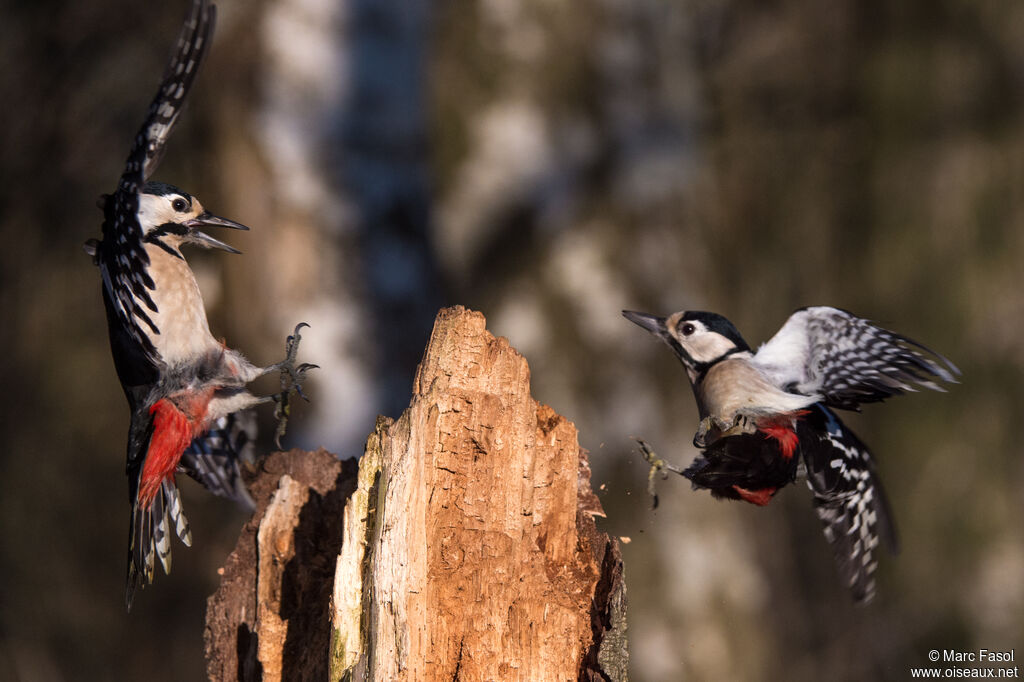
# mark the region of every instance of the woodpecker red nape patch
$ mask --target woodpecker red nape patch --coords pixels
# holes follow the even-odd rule
[[[794,454],[799,441],[795,428],[796,421],[808,414],[810,410],[801,410],[796,412],[773,416],[757,421],[757,428],[768,438],[774,439],[778,442],[781,455],[786,459],[791,459]]]
[[[165,477],[173,478],[174,472],[183,453],[194,437],[193,426],[189,419],[174,403],[167,399],[161,399],[152,406],[149,411],[153,418],[153,431],[141,476],[138,497],[140,505],[148,510]]]

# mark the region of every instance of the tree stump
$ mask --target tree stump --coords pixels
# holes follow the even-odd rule
[[[398,420],[380,417],[358,464],[338,461],[323,453],[277,453],[268,458],[252,488],[259,509],[226,564],[220,589],[208,602],[206,641],[208,675],[215,680],[626,680],[625,589],[618,543],[596,529],[593,517],[604,513],[590,486],[590,466],[573,424],[530,397],[528,363],[503,339],[486,332],[484,316],[458,307],[441,310],[414,382],[411,404]]]

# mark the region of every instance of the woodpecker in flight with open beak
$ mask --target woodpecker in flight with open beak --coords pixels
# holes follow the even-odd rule
[[[691,382],[701,419],[693,444],[704,452],[683,472],[666,465],[641,441],[642,453],[652,464],[652,478],[658,467],[676,471],[690,479],[695,488],[709,488],[713,496],[742,500],[766,506],[779,489],[805,474],[841,576],[858,602],[869,601],[874,594],[875,549],[882,537],[894,553],[897,548],[895,529],[870,451],[840,420],[832,408],[859,410],[859,404],[879,401],[920,387],[942,391],[937,381],[954,382],[960,371],[948,360],[911,340],[837,308],[820,306],[797,310],[774,336],[754,353],[731,322],[716,313],[685,311],[664,317],[624,310],[622,315],[666,342],[682,362]]]
[[[240,411],[268,401],[278,403],[278,440],[283,431],[293,391],[302,395],[300,380],[313,365],[295,363],[301,324],[288,339],[285,361],[260,369],[212,336],[198,284],[181,251],[187,245],[239,252],[204,230],[220,228],[248,230],[244,225],[212,214],[193,196],[173,186],[150,181],[213,35],[216,9],[208,0],[194,0],[155,98],[136,137],[115,193],[100,198],[104,217],[101,240],[89,240],[84,247],[101,271],[103,297],[114,364],[130,407],[127,467],[131,507],[126,599],[129,609],[137,586],[152,582],[157,557],[167,573],[171,566],[170,536],[173,531],[186,546],[192,541],[175,482],[175,472],[188,473],[214,492],[252,506],[239,474],[238,458],[252,438],[251,418]],[[281,372],[282,392],[273,396],[254,396],[246,384],[274,370]]]

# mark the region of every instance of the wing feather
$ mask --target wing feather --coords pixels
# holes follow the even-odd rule
[[[161,83],[141,127],[136,135],[116,192],[104,198],[103,240],[97,246],[97,260],[101,270],[103,284],[118,320],[151,361],[156,361],[156,352],[144,328],[153,333],[160,333],[149,314],[158,311],[150,293],[156,286],[148,273],[149,259],[144,247],[142,228],[138,222],[139,191],[155,170],[208,46],[215,25],[215,9],[208,0],[195,0],[183,26]]]
[[[753,360],[778,386],[795,393],[821,396],[827,406],[856,410],[859,404],[880,401],[895,395],[924,388],[940,391],[944,390],[938,381],[955,383],[960,372],[952,362],[912,339],[890,331],[841,309],[821,306],[797,310],[774,336],[758,350]]]
[[[249,510],[255,509],[255,505],[243,482],[239,465],[240,461],[252,462],[256,432],[255,414],[249,410],[230,414],[220,418],[208,431],[195,439],[185,451],[179,464],[179,468],[216,495],[230,499]]]

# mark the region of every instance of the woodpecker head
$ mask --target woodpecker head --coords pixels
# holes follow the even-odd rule
[[[198,200],[180,189],[164,183],[147,182],[139,194],[138,220],[143,232],[143,241],[160,243],[166,247],[177,249],[183,244],[193,244],[207,248],[217,248],[233,253],[241,253],[238,250],[200,231],[199,227],[226,227],[234,229],[249,230],[245,225],[216,216],[205,210]]]
[[[715,313],[696,311],[683,311],[664,317],[631,311],[622,311],[625,317],[663,340],[671,347],[686,369],[691,381],[695,381],[709,367],[727,356],[740,352],[749,352],[751,349],[731,322],[724,317]]]

